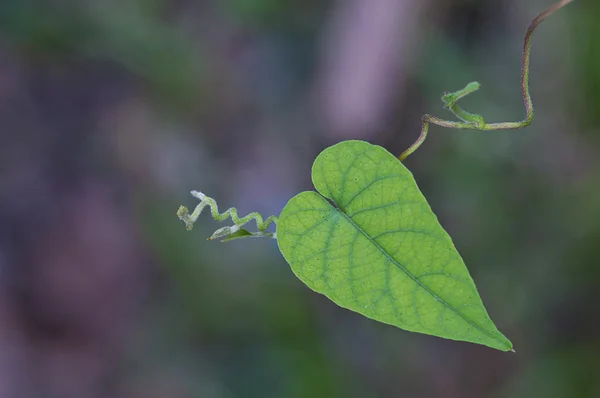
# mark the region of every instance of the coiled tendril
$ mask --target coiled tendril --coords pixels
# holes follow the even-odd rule
[[[276,239],[276,233],[267,231],[269,225],[278,221],[278,217],[272,215],[263,221],[262,217],[258,212],[253,212],[241,218],[238,215],[237,209],[232,207],[222,213],[219,213],[217,202],[199,191],[191,191],[191,195],[201,200],[190,215],[188,208],[184,206],[180,206],[177,212],[177,216],[185,223],[187,230],[191,230],[194,224],[206,206],[210,207],[212,218],[218,221],[223,221],[229,218],[234,222],[234,226],[226,226],[215,231],[209,240],[223,238],[222,241],[253,237],[260,237]],[[246,224],[252,220],[256,221],[258,232],[250,232],[242,228]]]

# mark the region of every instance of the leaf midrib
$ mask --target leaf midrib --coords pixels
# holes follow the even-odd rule
[[[403,266],[382,247],[374,240],[353,220],[340,208],[332,205],[328,198],[324,197],[325,201],[336,211],[343,215],[347,221],[357,229],[361,233],[383,254],[411,279],[420,287],[424,289],[428,293],[436,300],[455,313],[462,319],[488,337],[502,344],[502,346],[506,346],[505,342],[497,336],[491,333],[468,318],[449,303],[434,292],[426,285],[419,280]]]

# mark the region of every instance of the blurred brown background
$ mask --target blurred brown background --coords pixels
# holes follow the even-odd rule
[[[524,113],[519,91],[519,67],[523,33],[530,19],[551,4],[552,0],[326,0],[281,1],[275,0],[0,0],[0,398],[369,397],[600,397],[600,124],[600,2],[577,1],[545,22],[533,38],[531,89],[538,114],[532,126],[522,131],[485,133],[432,129],[425,145],[406,162],[463,256],[494,321],[515,344],[516,354],[404,332],[341,309],[297,281],[272,240],[250,240],[221,244],[204,240],[219,226],[205,213],[191,234],[175,216],[178,204],[195,205],[189,191],[196,188],[218,199],[222,209],[236,205],[241,213],[278,214],[290,197],[311,187],[309,170],[315,156],[328,145],[347,139],[364,139],[400,154],[417,137],[422,113],[449,116],[441,107],[440,95],[478,79],[483,89],[463,101],[465,108],[491,121],[520,120]]]

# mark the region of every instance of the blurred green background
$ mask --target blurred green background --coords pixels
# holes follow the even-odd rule
[[[405,332],[339,308],[295,279],[273,241],[249,240],[222,244],[205,240],[219,225],[206,214],[189,234],[175,216],[178,205],[194,206],[189,190],[198,189],[217,199],[223,209],[234,205],[243,213],[278,214],[290,197],[310,186],[311,161],[326,146],[347,139],[364,139],[400,154],[417,137],[422,113],[448,116],[439,99],[444,90],[453,91],[476,79],[483,89],[462,102],[467,110],[483,114],[488,121],[520,120],[524,113],[519,91],[519,67],[523,33],[530,19],[553,2],[549,0],[327,0],[0,0],[0,398],[325,397],[600,397],[600,103],[600,2],[577,1],[544,23],[533,38],[531,90],[538,115],[526,130],[488,133],[431,129],[427,143],[406,162],[464,258],[494,321],[514,344],[517,354]]]

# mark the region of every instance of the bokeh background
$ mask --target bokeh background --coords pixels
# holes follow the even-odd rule
[[[219,225],[205,213],[192,232],[187,232],[174,214],[180,204],[195,206],[189,191],[197,188],[218,199],[222,209],[235,205],[243,213],[277,214],[292,195],[311,188],[310,169],[314,157],[327,146],[345,139],[364,139],[400,154],[417,137],[422,113],[449,116],[438,99],[443,91],[457,90],[473,79],[482,83],[482,90],[463,101],[465,108],[491,121],[520,120],[524,112],[519,90],[519,67],[523,33],[530,19],[553,2],[549,0],[302,0],[0,0],[0,398],[363,397],[600,397],[600,42],[600,2],[578,0],[544,23],[533,38],[531,88],[538,116],[532,126],[522,131],[483,133],[432,128],[426,144],[406,162],[464,258],[494,321],[514,343],[517,354],[405,332],[367,319],[338,307],[311,291],[295,278],[272,240],[244,240],[223,244],[205,240]]]

